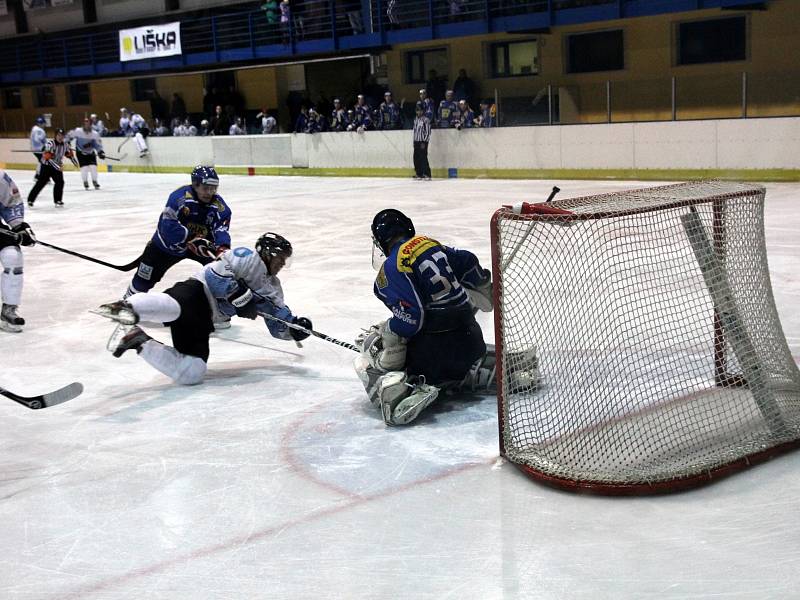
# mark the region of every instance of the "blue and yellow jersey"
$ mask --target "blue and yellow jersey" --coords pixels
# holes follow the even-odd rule
[[[374,286],[374,294],[392,311],[392,318],[388,321],[391,331],[402,337],[409,338],[418,333],[424,325],[426,311],[432,309],[462,308],[470,303],[468,296],[461,283],[465,283],[470,287],[476,287],[490,275],[481,268],[476,256],[469,251],[446,246],[431,238],[424,236],[415,236],[394,246],[379,271]]]
[[[201,237],[207,239],[217,246],[231,246],[229,227],[232,214],[222,197],[216,194],[208,204],[198,201],[191,184],[177,189],[170,195],[166,205],[159,218],[157,229],[151,240],[158,248],[171,255],[180,256],[185,254],[187,242],[197,237]]]

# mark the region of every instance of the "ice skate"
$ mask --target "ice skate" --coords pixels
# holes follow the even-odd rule
[[[85,190],[89,190],[90,189],[89,184],[87,181],[83,182],[83,183]]]
[[[100,186],[98,182],[97,181],[93,181],[93,186],[95,190],[99,190],[100,188]]]
[[[227,318],[219,321],[214,321],[214,329],[218,331],[218,330],[229,329],[231,328],[231,318]]]
[[[56,207],[63,207],[64,205],[63,201],[59,200],[55,200],[54,203]]]
[[[132,349],[139,353],[143,345],[152,338],[148,335],[140,328],[135,326],[128,330],[125,326],[120,324],[115,331],[111,339],[117,342],[113,347],[110,339],[109,348],[115,358],[119,358],[127,351]],[[118,339],[119,333],[125,333],[122,337]]]
[[[23,327],[25,324],[25,320],[16,313],[17,305],[3,304],[0,313],[0,329],[10,332],[16,333],[21,332]]]
[[[91,309],[89,312],[105,317],[122,324],[131,326],[136,325],[139,321],[139,317],[130,304],[123,300],[118,301],[102,305],[96,309]]]

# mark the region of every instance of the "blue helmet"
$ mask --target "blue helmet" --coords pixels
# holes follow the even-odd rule
[[[415,236],[415,229],[411,219],[398,210],[394,209],[384,209],[375,215],[371,228],[374,242],[381,250],[386,257],[392,249],[390,245],[393,240],[397,238],[409,238]]]
[[[40,116],[38,116],[35,121],[36,124],[39,125],[43,125],[45,124],[45,120],[44,117]]]
[[[210,166],[197,165],[193,170],[191,174],[191,180],[193,184],[201,184],[213,186],[219,186],[219,178],[214,168]]]

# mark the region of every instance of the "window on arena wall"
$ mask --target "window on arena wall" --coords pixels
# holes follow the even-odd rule
[[[7,88],[3,90],[3,108],[8,109],[17,109],[22,108],[21,91],[19,88]]]
[[[405,53],[406,75],[406,83],[412,84],[423,83],[427,82],[429,71],[434,70],[440,75],[448,73],[449,69],[447,50],[446,48],[438,48],[434,49],[430,49],[409,51]]]
[[[87,105],[91,104],[91,97],[88,83],[67,84],[67,99],[68,105],[74,106],[77,105]]]
[[[745,15],[723,18],[681,23],[677,27],[677,65],[684,65],[738,61],[746,60],[747,48],[747,23]]]
[[[533,40],[493,43],[489,45],[491,72],[492,78],[524,76],[538,74],[539,65],[537,40]]]
[[[36,86],[34,96],[35,106],[38,108],[54,107],[56,105],[55,100],[54,87],[49,85],[47,86]]]
[[[147,101],[152,98],[153,98],[156,91],[156,78],[144,78],[142,79],[135,79],[131,81],[131,94],[134,101]]]
[[[622,70],[625,66],[624,55],[624,36],[622,30],[609,30],[605,31],[568,35],[566,40],[567,68],[567,73],[583,73]]]

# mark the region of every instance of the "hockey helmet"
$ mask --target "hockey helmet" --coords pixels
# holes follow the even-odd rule
[[[282,257],[284,261],[282,266],[288,266],[293,252],[292,245],[287,239],[280,235],[272,232],[267,232],[258,239],[255,246],[256,251],[266,265],[269,272],[273,274],[270,269],[270,263],[273,258]]]
[[[200,184],[212,186],[219,186],[219,178],[214,168],[210,166],[197,165],[193,170],[191,174],[191,180],[192,184],[200,185]]]
[[[382,251],[385,256],[388,256],[391,250],[391,243],[398,238],[409,238],[415,236],[415,229],[411,219],[397,209],[383,209],[375,215],[371,227],[374,244]]]
[[[54,139],[60,134],[62,137],[62,139],[65,135],[65,131],[61,128],[56,128],[54,131]]]
[[[35,121],[36,124],[39,125],[43,125],[45,124],[45,120],[43,116],[38,116]]]

